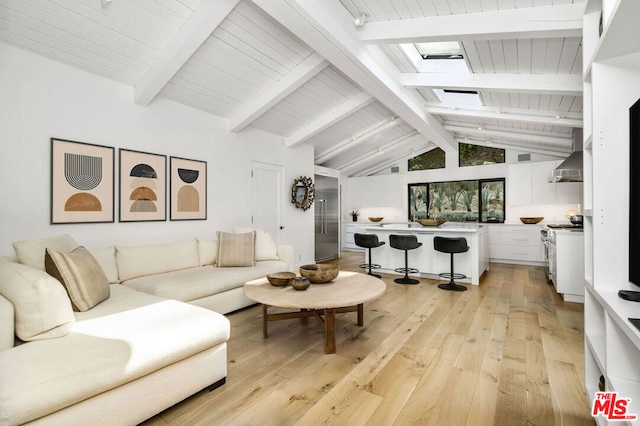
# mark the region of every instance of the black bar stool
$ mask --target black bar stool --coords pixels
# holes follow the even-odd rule
[[[394,272],[405,273],[404,277],[395,279],[394,282],[402,284],[418,284],[420,280],[413,279],[408,277],[408,273],[419,273],[418,269],[408,267],[408,250],[416,249],[422,246],[422,243],[418,242],[416,235],[390,235],[389,238],[390,246],[393,248],[405,251],[405,268],[396,268]]]
[[[454,273],[454,254],[467,252],[469,250],[466,239],[463,237],[449,238],[451,237],[440,237],[436,236],[434,239],[434,249],[437,251],[450,254],[450,273],[440,273],[439,277],[450,279],[450,282],[446,284],[439,284],[438,287],[445,290],[458,291],[466,291],[467,287],[455,283],[453,279],[462,279],[467,277],[462,274],[458,274]]]
[[[385,242],[379,242],[378,236],[375,234],[365,234],[355,233],[354,235],[355,243],[357,246],[368,249],[368,257],[369,263],[365,263],[358,266],[361,268],[368,269],[368,274],[381,279],[381,276],[371,272],[372,269],[377,269],[381,268],[381,265],[372,263],[371,253],[371,249],[374,248],[379,247],[385,244]]]

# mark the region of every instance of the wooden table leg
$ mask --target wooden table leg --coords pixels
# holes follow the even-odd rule
[[[268,305],[264,304],[262,304],[263,318],[263,338],[267,338],[268,337],[267,320],[267,309]]]
[[[362,327],[364,323],[364,319],[363,314],[364,316],[363,309],[363,304],[358,304],[357,307],[357,324]]]
[[[324,308],[324,317],[325,339],[325,354],[332,354],[336,352],[335,333],[335,308]]]

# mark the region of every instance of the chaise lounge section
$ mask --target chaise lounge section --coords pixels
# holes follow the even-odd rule
[[[3,259],[0,264],[0,425],[35,424],[135,424],[147,419],[204,388],[214,388],[224,383],[227,371],[226,345],[230,332],[230,323],[222,314],[254,303],[242,295],[242,284],[267,273],[293,269],[293,251],[291,247],[266,244],[268,252],[254,229],[250,245],[256,250],[247,256],[230,260],[218,255],[231,249],[242,254],[236,245],[220,244],[228,238],[242,240],[248,246],[245,233],[219,233],[219,241],[190,240],[174,243],[139,246],[116,246],[89,250],[89,261],[98,264],[108,288],[108,298],[81,312],[72,310],[76,304],[68,289],[45,270],[44,258],[47,250],[69,254],[83,251],[69,235],[14,244],[17,259]],[[253,255],[253,266],[234,266],[248,260]],[[266,252],[271,259],[261,261]]]

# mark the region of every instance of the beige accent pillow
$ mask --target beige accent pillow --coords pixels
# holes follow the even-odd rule
[[[13,242],[13,246],[18,260],[22,264],[37,268],[43,271],[45,270],[44,260],[46,248],[51,248],[58,251],[65,252],[69,252],[79,246],[77,243],[69,234],[66,234],[53,237],[33,240]]]
[[[63,286],[54,278],[45,272],[38,269],[17,263],[0,263],[0,293],[13,304],[15,315],[15,333],[20,340],[29,341],[56,338],[67,335],[75,322],[75,318],[69,298]]]
[[[100,265],[87,249],[81,246],[68,253],[62,253],[49,248],[46,249],[45,262],[46,271],[64,285],[71,301],[74,311],[85,312],[110,297],[109,281]]]
[[[203,240],[197,239],[198,247],[198,251],[200,266],[215,265],[217,260],[218,248],[219,242],[214,240]]]
[[[236,233],[229,233],[218,231],[218,240],[219,242],[217,264],[218,267],[246,267],[255,266],[255,232],[244,233],[240,234]]]
[[[255,261],[279,260],[277,253],[277,246],[274,240],[270,234],[262,229],[246,228],[237,227],[239,228],[234,228],[234,233],[245,233],[254,231],[256,232],[255,243]]]

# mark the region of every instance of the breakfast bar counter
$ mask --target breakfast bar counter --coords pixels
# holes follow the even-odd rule
[[[380,240],[387,244],[372,250],[373,263],[381,265],[380,272],[396,274],[395,269],[404,267],[404,251],[392,248],[389,244],[389,235],[393,234],[402,235],[411,234],[416,236],[418,241],[422,243],[422,247],[408,252],[408,267],[418,269],[420,273],[412,275],[420,277],[440,279],[437,274],[450,271],[450,254],[438,252],[434,250],[433,240],[435,236],[446,237],[465,237],[470,251],[454,255],[455,272],[467,275],[466,279],[455,280],[478,285],[480,277],[489,266],[489,260],[487,227],[479,224],[446,223],[437,227],[433,227],[409,224],[387,224],[365,226],[364,229],[367,234],[376,234]],[[365,253],[366,262],[369,262],[368,253]]]

